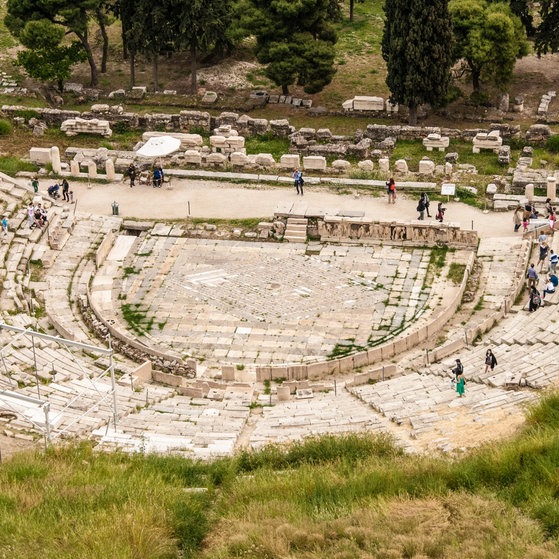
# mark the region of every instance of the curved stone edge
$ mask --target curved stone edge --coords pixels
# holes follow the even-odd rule
[[[405,351],[412,349],[444,327],[461,303],[464,291],[475,260],[475,253],[471,252],[462,281],[452,300],[448,302],[443,311],[426,324],[391,341],[365,351],[337,359],[311,364],[287,365],[263,367],[256,367],[256,380],[261,382],[268,379],[306,380],[331,375],[349,373],[356,369],[376,364],[389,359]],[[227,380],[236,380],[233,378],[229,378],[232,372],[234,377],[234,367],[230,366],[223,371],[223,378]]]
[[[484,320],[480,323],[470,328],[465,329],[463,336],[457,336],[450,340],[446,343],[430,351],[430,361],[433,362],[439,361],[472,344],[476,338],[490,331],[500,320],[506,316],[514,304],[517,297],[524,287],[525,272],[530,258],[531,250],[531,245],[529,241],[524,240],[522,254],[517,260],[514,272],[514,276],[516,283],[508,296],[503,298],[501,307],[492,313]]]

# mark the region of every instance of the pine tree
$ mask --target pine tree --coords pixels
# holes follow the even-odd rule
[[[535,48],[538,55],[557,52],[559,51],[559,2],[556,0],[542,0],[540,3],[540,8],[541,22],[536,31],[535,44]]]
[[[386,0],[384,9],[386,18],[382,42],[382,55],[387,64],[387,75],[386,82],[390,90],[392,101],[407,106],[409,111],[409,123],[413,125],[417,124],[417,110],[420,105],[428,103],[434,106],[440,106],[444,101],[450,82],[450,70],[452,63],[452,31],[447,0]]]
[[[245,0],[241,3],[242,17],[242,26],[246,31],[256,37],[256,56],[260,62],[267,65],[265,72],[268,78],[281,87],[284,94],[288,93],[289,86],[295,83],[302,85],[306,93],[315,93],[323,89],[333,78],[335,71],[334,64],[336,35],[332,23],[338,16],[338,0],[277,0],[273,2],[266,0]]]

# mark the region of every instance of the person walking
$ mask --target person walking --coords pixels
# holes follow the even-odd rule
[[[64,201],[69,202],[70,202],[69,193],[69,184],[65,177],[62,182],[63,192],[63,197]]]
[[[128,177],[129,177],[130,184],[130,188],[134,187],[135,185],[136,174],[137,174],[136,168],[133,162],[131,162],[127,170]]]
[[[456,391],[459,395],[459,397],[463,397],[463,396],[465,392],[465,378],[462,372],[456,377]]]
[[[299,169],[295,169],[292,176],[294,181],[294,186],[297,195],[299,194],[300,184],[300,180],[302,176],[302,174],[300,170]]]
[[[497,364],[497,361],[491,349],[487,349],[485,357],[485,373],[486,375],[490,367],[492,372],[494,368]]]
[[[419,213],[418,220],[424,220],[424,215],[426,207],[424,201],[423,193],[419,200],[418,205],[416,209]]]
[[[549,246],[545,240],[543,240],[540,245],[539,250],[539,258],[537,264],[541,265],[540,266],[540,272],[542,272],[545,261],[548,255],[549,250]]]
[[[38,177],[34,177],[31,182],[31,186],[33,187],[34,193],[38,193],[39,187],[39,182],[37,178]]]
[[[299,176],[299,193],[302,197],[303,196],[303,192],[304,180],[302,171],[300,171]]]
[[[556,269],[559,262],[559,255],[552,250],[551,248],[550,253],[549,259],[550,265],[550,271],[552,274],[556,274]]]
[[[395,204],[396,198],[396,189],[395,182],[393,178],[390,178],[386,183],[388,198],[388,203],[391,204]]]
[[[518,205],[513,214],[514,231],[515,233],[519,231],[521,224],[522,226],[522,215],[521,215],[523,211],[521,206],[519,205]]]
[[[541,304],[541,297],[539,292],[535,286],[534,284],[530,289],[529,302],[529,312],[533,312],[539,308]]]
[[[534,287],[536,286],[539,279],[534,263],[532,263],[529,268],[527,272],[526,277],[528,281],[527,287],[529,288]]]
[[[423,192],[421,196],[423,197],[424,204],[426,213],[429,218],[431,217],[429,210],[430,205],[430,201],[427,193],[425,192]]]
[[[1,222],[2,230],[5,238],[8,234],[9,225],[8,221],[7,216],[8,215],[4,214],[2,219]]]
[[[443,207],[443,203],[441,202],[439,202],[437,208],[437,214],[436,219],[442,223],[444,219],[444,214],[446,210],[447,209]]]

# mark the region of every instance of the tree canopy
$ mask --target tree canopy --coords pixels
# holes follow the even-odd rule
[[[502,89],[510,82],[516,59],[526,55],[529,51],[525,30],[519,18],[513,14],[507,2],[489,2],[485,0],[450,0],[449,7],[454,28],[455,44],[455,61],[462,60],[471,75],[474,92],[479,93],[483,81]]]
[[[97,73],[97,68],[89,41],[89,21],[96,16],[103,0],[8,0],[5,22],[10,32],[19,39],[24,30],[27,23],[31,21],[43,20],[64,27],[69,33],[73,33],[82,45],[85,51],[90,67],[91,85],[97,85],[98,80]]]
[[[338,0],[277,0],[273,2],[266,0],[243,0],[240,5],[241,25],[248,33],[256,37],[256,56],[261,63],[266,64],[266,75],[287,94],[289,86],[294,84],[302,85],[306,93],[316,93],[330,83],[335,73],[334,64],[334,45],[337,39],[332,23],[336,16],[333,6],[338,4]]]
[[[542,0],[540,3],[541,22],[536,31],[535,40],[535,48],[538,55],[552,53],[559,51],[559,3],[555,0]]]
[[[450,82],[450,71],[452,60],[452,32],[447,0],[386,0],[384,8],[386,18],[382,40],[382,55],[387,64],[387,75],[386,82],[390,90],[392,101],[408,106],[410,124],[416,124],[418,106],[427,103],[436,106],[443,104]]]
[[[20,41],[26,49],[18,53],[18,63],[23,66],[29,75],[42,81],[55,81],[60,92],[63,88],[63,82],[71,76],[71,67],[77,62],[85,59],[85,54],[81,44],[77,42],[67,45],[61,45],[65,34],[63,28],[54,24],[47,20],[33,20],[26,23],[19,36]]]

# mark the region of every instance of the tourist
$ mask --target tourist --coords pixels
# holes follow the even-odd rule
[[[68,202],[70,201],[69,194],[69,184],[65,177],[62,182],[63,193],[63,197],[64,201]]]
[[[527,287],[529,288],[534,287],[537,285],[538,281],[538,275],[534,263],[532,263],[529,268],[527,272],[526,277],[528,281],[528,283]]]
[[[541,304],[541,299],[539,291],[537,290],[535,286],[532,286],[530,290],[529,301],[529,312],[533,312],[539,308]]]
[[[31,186],[33,187],[34,193],[38,193],[39,187],[39,182],[37,178],[38,177],[34,177],[31,182]]]
[[[136,168],[133,162],[131,162],[128,168],[126,173],[129,177],[130,185],[131,188],[135,186],[135,182],[136,176],[137,173]]]
[[[294,186],[297,196],[299,193],[300,185],[300,181],[302,177],[302,173],[299,169],[295,169],[292,176],[294,180]]]
[[[29,229],[33,228],[34,224],[34,207],[32,203],[29,203],[27,210],[28,221]]]
[[[524,232],[527,232],[530,221],[531,216],[531,212],[529,208],[529,206],[526,206],[523,211],[522,223]]]
[[[559,255],[552,250],[551,248],[550,253],[549,259],[550,265],[550,272],[554,274],[556,273],[557,264],[559,263]]]
[[[38,228],[42,228],[43,224],[43,218],[41,204],[39,203],[34,209],[34,226]]]
[[[389,205],[390,203],[395,204],[396,196],[396,189],[395,182],[393,178],[390,178],[386,183],[388,197],[388,201]]]
[[[456,378],[456,391],[459,395],[459,398],[463,396],[465,392],[465,379],[463,373],[460,373]]]
[[[542,293],[542,306],[544,303],[546,294],[551,294],[555,292],[556,285],[554,283],[551,279],[551,275],[550,277],[549,275],[548,280]]]
[[[514,230],[515,234],[518,231],[522,223],[522,219],[521,215],[522,211],[522,206],[518,205],[514,212],[513,216]]]
[[[556,215],[553,211],[548,215],[549,224],[552,234],[555,228],[556,219]]]
[[[439,202],[437,208],[437,214],[436,219],[442,223],[444,219],[444,214],[446,210],[447,209],[443,207],[443,203],[441,202]]]
[[[547,213],[547,217],[550,217],[554,212],[553,208],[551,204],[551,199],[549,198],[547,198],[545,204],[545,208]]]
[[[485,373],[487,374],[489,368],[490,368],[492,372],[494,368],[497,364],[497,361],[491,349],[487,349],[485,357]]]
[[[162,168],[161,165],[157,165],[154,167],[153,174],[153,188],[159,188],[162,186],[164,177],[164,173]]]
[[[559,284],[559,279],[557,275],[553,272],[551,272],[549,276],[549,281],[553,284],[554,288],[557,288]]]
[[[431,217],[429,210],[430,205],[430,201],[427,193],[423,191],[422,195],[425,208],[427,215],[427,217]]]
[[[544,240],[540,243],[539,258],[537,264],[540,264],[540,272],[542,271],[544,263],[548,255],[549,249],[547,242]]]
[[[451,369],[452,373],[455,375],[456,379],[457,379],[459,375],[463,374],[464,369],[460,359],[456,359],[455,362],[456,362],[456,366],[455,367]]]
[[[4,214],[2,219],[1,222],[2,229],[5,237],[7,236],[9,227],[7,216],[7,214]]]
[[[424,202],[423,193],[419,200],[417,208],[416,208],[419,213],[418,220],[424,220],[424,215],[426,207]]]

